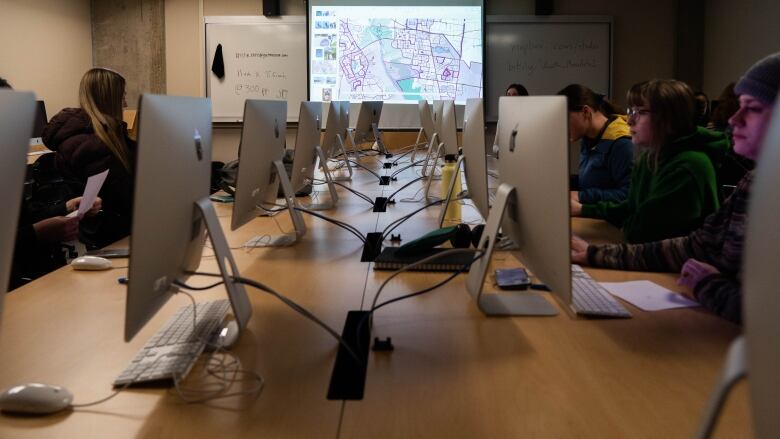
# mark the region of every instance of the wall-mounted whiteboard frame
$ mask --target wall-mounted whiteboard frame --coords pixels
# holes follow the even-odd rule
[[[271,18],[260,16],[203,16],[205,63],[205,94],[212,99],[213,122],[242,122],[244,99],[255,99],[287,100],[288,104],[288,122],[297,122],[300,102],[306,100],[307,94],[306,37],[306,23],[305,16],[286,16]],[[251,87],[246,88],[246,84],[240,84],[234,63],[225,56],[225,81],[219,81],[211,70],[214,53],[219,42],[215,40],[215,34],[225,34],[225,29],[242,33],[237,37],[254,38],[252,43],[257,45],[250,49],[259,51],[270,50],[287,53],[287,60],[278,59],[276,65],[285,68],[283,79],[271,72],[271,76],[264,79],[256,74],[264,75],[273,68],[259,70],[255,68],[248,69],[252,80],[241,81],[250,83]],[[223,54],[228,51],[223,43]]]
[[[487,121],[496,122],[498,97],[502,95],[509,84],[518,82],[526,86],[532,95],[547,95],[554,94],[570,83],[581,83],[608,97],[612,97],[614,52],[613,47],[614,22],[612,16],[531,16],[527,15],[505,16],[488,15],[486,19],[485,96],[486,104],[485,108]],[[572,70],[570,75],[530,75],[524,72],[513,74],[506,73],[507,54],[513,43],[506,37],[524,38],[523,31],[528,29],[534,35],[541,35],[548,41],[558,38],[568,27],[583,34],[592,36],[595,42],[594,58],[599,60],[598,67],[589,80],[578,74],[576,70]],[[541,55],[552,55],[552,49],[535,47],[532,41],[526,41],[526,50],[538,50]],[[537,56],[536,60],[545,56]]]

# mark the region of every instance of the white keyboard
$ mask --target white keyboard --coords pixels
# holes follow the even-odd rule
[[[230,307],[229,299],[197,303],[196,323],[193,328],[193,305],[181,307],[156,334],[150,338],[136,356],[114,382],[114,386],[172,380],[176,376],[179,380],[185,377],[206,346],[213,333],[220,328]]]
[[[617,317],[630,318],[631,314],[602,286],[591,278],[579,265],[572,265],[572,300],[571,307],[578,315],[585,315],[607,317]]]

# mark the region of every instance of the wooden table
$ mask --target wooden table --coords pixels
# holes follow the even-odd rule
[[[546,296],[561,309],[557,317],[489,318],[481,314],[465,290],[463,275],[436,291],[385,307],[375,315],[374,335],[393,338],[395,352],[370,354],[364,401],[329,401],[325,398],[337,347],[333,338],[271,297],[248,288],[254,314],[234,351],[245,367],[261,373],[267,382],[259,398],[237,398],[205,404],[184,404],[170,390],[128,390],[105,403],[91,408],[42,418],[0,417],[0,438],[60,437],[400,437],[594,437],[691,437],[719,373],[726,349],[741,329],[700,309],[685,309],[648,313],[628,306],[635,318],[623,320],[592,320],[573,317],[563,305]],[[9,294],[0,337],[0,389],[21,382],[36,381],[63,385],[74,392],[76,402],[94,401],[110,393],[110,384],[145,342],[187,298],[175,296],[129,344],[123,341],[125,288],[115,281],[127,271],[121,267],[107,272],[74,272],[67,266]],[[309,232],[297,245],[287,248],[244,250],[237,248],[252,236],[292,229],[288,215],[257,219],[235,232],[229,232],[230,204],[216,207],[242,275],[260,280],[302,304],[340,332],[348,310],[367,309],[379,284],[390,274],[359,262],[363,244],[351,234],[319,219],[305,216]],[[398,202],[385,213],[372,213],[368,204],[340,188],[340,207],[324,213],[347,221],[364,232],[381,231],[387,223],[421,204]],[[731,396],[715,437],[745,437],[751,434],[745,386]],[[419,289],[444,279],[444,273],[406,273],[396,278],[383,293],[385,299]],[[574,219],[573,230],[587,239],[606,242],[619,238],[619,232],[602,221]],[[675,290],[674,275],[595,270],[589,270],[596,279],[613,281],[648,279]],[[357,170],[352,186],[374,197],[385,195],[413,177],[410,170],[390,187],[380,187],[367,171]],[[433,228],[439,208],[430,208],[397,229],[407,241]],[[496,265],[517,265],[513,254],[504,251],[493,258]],[[217,288],[196,295],[197,301],[225,297],[224,290]],[[206,250],[200,271],[217,270],[210,251]],[[472,209],[463,207],[464,219],[476,219]],[[402,196],[412,196],[419,186],[413,185]],[[206,284],[209,280],[191,278],[191,284]],[[377,166],[375,158],[362,161]]]

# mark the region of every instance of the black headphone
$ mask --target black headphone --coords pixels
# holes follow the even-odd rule
[[[423,254],[435,247],[448,241],[456,248],[468,248],[470,245],[476,247],[479,243],[484,228],[484,224],[475,225],[473,229],[466,224],[462,223],[455,226],[438,229],[428,233],[399,247],[395,254],[400,257],[413,256]]]

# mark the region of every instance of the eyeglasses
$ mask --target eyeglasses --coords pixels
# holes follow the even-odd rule
[[[630,118],[634,118],[639,119],[639,118],[647,115],[652,113],[650,110],[646,109],[638,108],[634,107],[630,107],[628,108],[627,109],[627,116]]]

